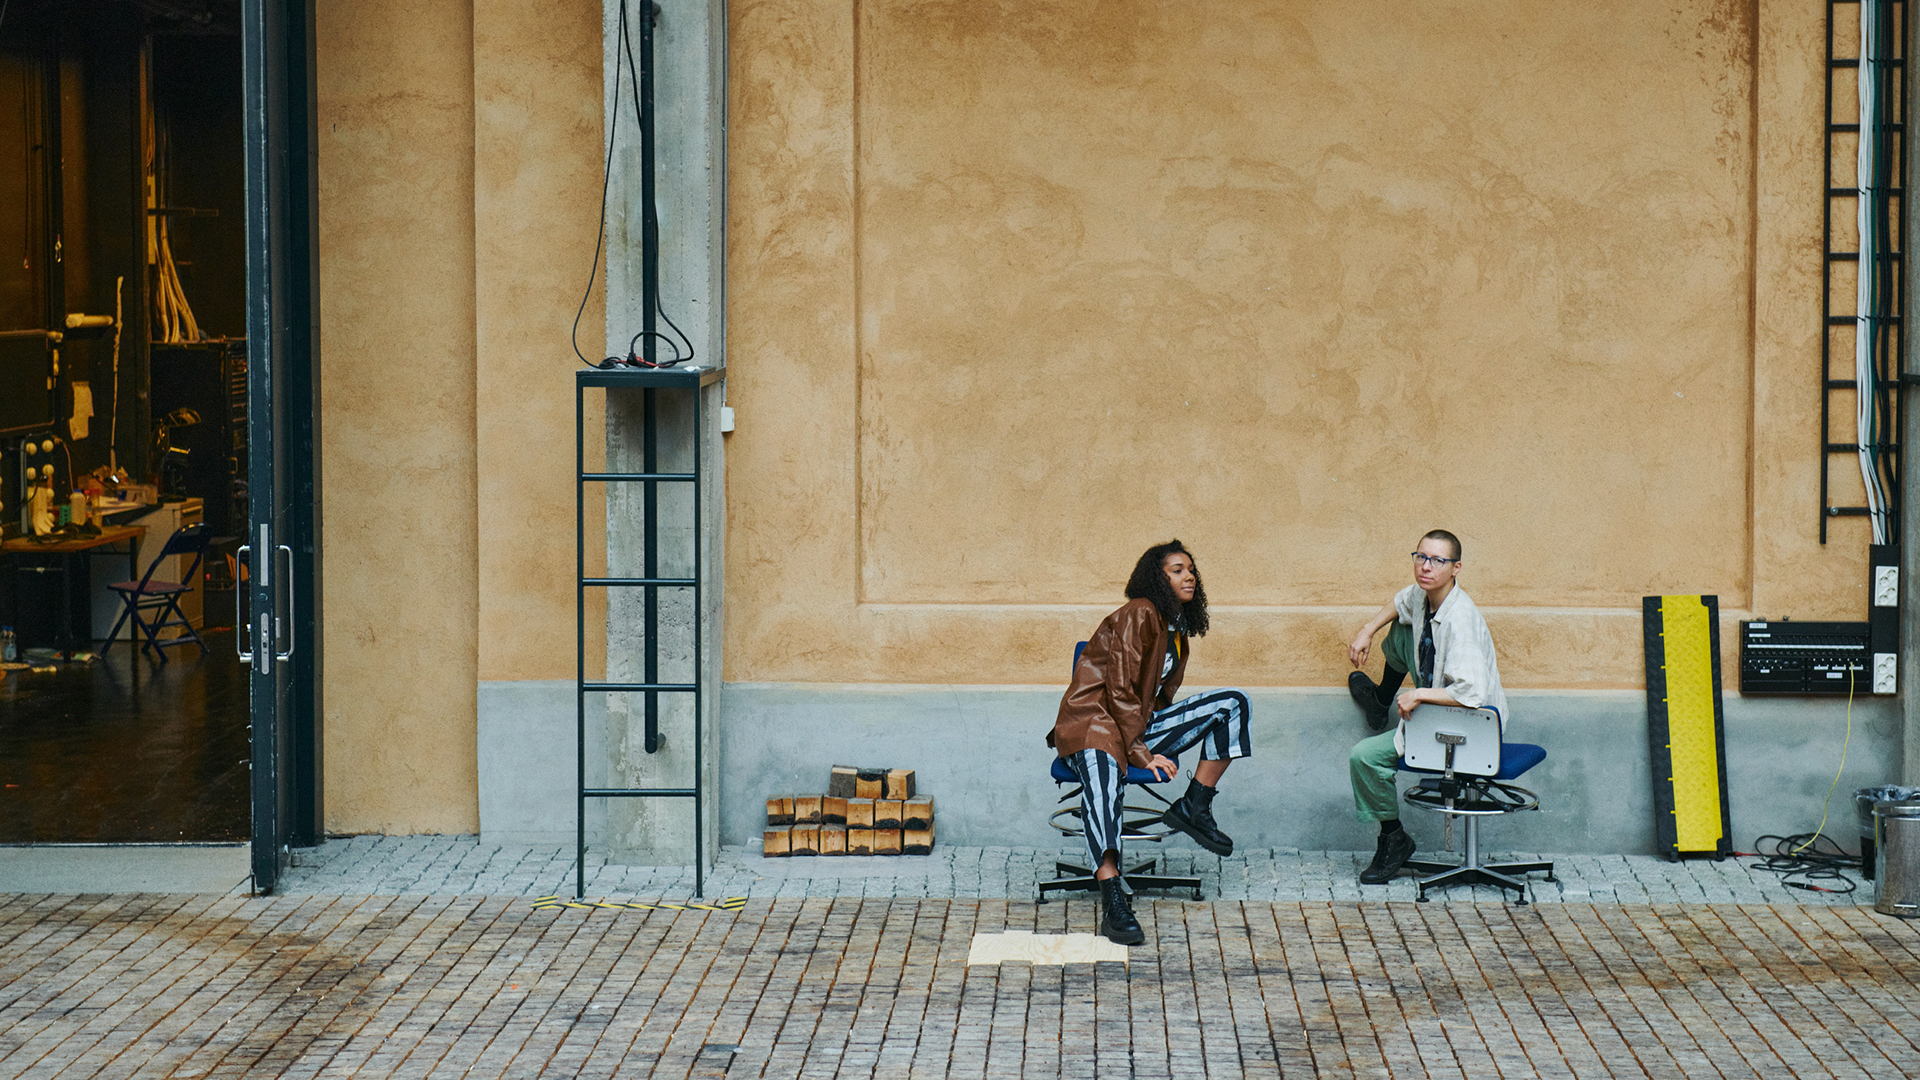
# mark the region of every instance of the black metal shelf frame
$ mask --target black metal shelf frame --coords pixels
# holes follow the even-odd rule
[[[703,440],[701,390],[723,378],[724,368],[689,367],[661,369],[581,369],[576,374],[576,900],[584,897],[587,798],[687,798],[693,801],[696,896],[704,896],[704,771],[703,708],[705,701],[702,502]],[[617,788],[587,785],[587,699],[591,693],[643,693],[645,697],[645,751],[651,755],[659,749],[659,695],[667,693],[692,695],[693,784],[687,787]],[[589,680],[586,668],[587,590],[591,588],[637,588],[644,591],[644,673],[641,681]],[[641,576],[588,576],[585,544],[586,484],[638,483],[643,485],[643,571]],[[638,390],[642,393],[641,472],[587,471],[586,464],[586,398],[589,390]],[[660,681],[659,590],[670,588],[691,591],[694,682],[681,683]],[[659,574],[660,545],[659,484],[683,483],[692,485],[692,577],[666,577]],[[658,467],[659,446],[658,397],[662,390],[680,390],[692,393],[692,472],[661,472]]]
[[[1894,204],[1903,203],[1906,154],[1904,135],[1906,9],[1904,0],[1887,0],[1887,24],[1880,36],[1897,54],[1885,60],[1887,75],[1881,85],[1881,129],[1892,150],[1881,163],[1875,212],[1879,256],[1874,267],[1861,267],[1857,272],[1885,275],[1885,310],[1868,316],[1869,332],[1873,335],[1874,403],[1880,435],[1876,448],[1886,475],[1888,539],[1897,538],[1901,519],[1903,462],[1901,439],[1903,409],[1901,365],[1905,284],[1904,237],[1892,224],[1899,217]],[[1834,186],[1834,136],[1860,132],[1859,122],[1834,122],[1834,80],[1837,73],[1858,71],[1863,58],[1835,56],[1835,12],[1840,6],[1858,6],[1864,19],[1868,9],[1860,0],[1827,0],[1824,130],[1824,185],[1821,358],[1822,366],[1819,540],[1824,545],[1828,540],[1828,523],[1831,518],[1869,516],[1868,506],[1833,506],[1830,490],[1830,473],[1833,455],[1859,455],[1859,443],[1833,441],[1832,400],[1834,392],[1858,390],[1856,378],[1833,378],[1832,363],[1834,329],[1858,326],[1858,316],[1832,313],[1834,266],[1859,262],[1859,251],[1834,251],[1833,226],[1835,202],[1860,199],[1860,188]]]

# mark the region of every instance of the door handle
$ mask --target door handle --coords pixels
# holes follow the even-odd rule
[[[238,570],[250,560],[251,545],[242,545],[237,549],[235,557],[235,581],[234,585],[236,614],[236,650],[243,663],[252,665],[256,654],[250,649],[252,625],[246,618],[246,605],[247,589],[240,583]]]
[[[286,570],[284,578],[287,601],[287,617],[286,621],[287,645],[285,652],[275,652],[274,656],[277,661],[289,661],[293,656],[297,642],[294,576],[294,556],[290,546],[282,544],[277,546],[276,553],[284,553],[286,557]]]

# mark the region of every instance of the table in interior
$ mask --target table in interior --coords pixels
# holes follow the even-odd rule
[[[137,554],[147,529],[145,525],[107,526],[96,536],[63,537],[49,541],[22,537],[0,543],[0,554],[6,557],[12,574],[17,578],[22,571],[59,572],[62,578],[61,603],[56,615],[55,647],[83,647],[90,643],[92,631],[75,638],[74,593],[75,561],[90,564],[93,558],[102,555],[125,555],[128,568],[128,580],[138,580]],[[23,565],[22,556],[60,556],[57,563]],[[16,627],[20,622],[18,610],[11,617]],[[113,545],[126,543],[125,551],[114,550]],[[91,580],[90,573],[82,576],[83,583]],[[23,647],[40,642],[21,642]]]

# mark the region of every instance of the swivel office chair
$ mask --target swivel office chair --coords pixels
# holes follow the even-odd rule
[[[1137,788],[1159,802],[1159,807],[1122,804],[1122,842],[1160,842],[1174,831],[1162,823],[1161,816],[1171,803],[1154,788],[1164,782],[1150,770],[1128,766],[1123,791]],[[1048,823],[1065,837],[1084,837],[1082,791],[1078,776],[1057,754],[1052,759],[1049,776],[1058,785],[1074,785],[1057,801],[1062,805],[1049,816]],[[1195,900],[1202,899],[1202,883],[1198,877],[1156,874],[1158,859],[1150,859],[1130,867],[1122,866],[1122,875],[1133,888],[1158,889],[1191,889]],[[1099,886],[1092,867],[1057,861],[1054,868],[1059,877],[1038,884],[1038,902],[1045,903],[1051,891],[1097,891]],[[1087,642],[1077,642],[1073,656],[1076,668]]]
[[[1446,816],[1449,834],[1455,817],[1465,819],[1465,855],[1461,864],[1409,859],[1406,868],[1430,875],[1417,880],[1418,900],[1426,903],[1428,890],[1460,884],[1489,885],[1518,893],[1517,905],[1527,905],[1525,874],[1545,872],[1547,881],[1556,881],[1552,861],[1481,863],[1478,830],[1482,818],[1539,809],[1535,793],[1505,782],[1519,777],[1546,758],[1546,751],[1537,745],[1504,742],[1498,713],[1491,709],[1466,709],[1424,705],[1414,711],[1406,729],[1406,752],[1399,763],[1399,769],[1422,775],[1421,781],[1404,794],[1407,803]]]

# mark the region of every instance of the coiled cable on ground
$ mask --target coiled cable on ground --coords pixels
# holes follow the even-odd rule
[[[1755,840],[1755,851],[1735,853],[1741,856],[1758,858],[1751,868],[1783,874],[1783,885],[1801,890],[1842,894],[1854,892],[1859,885],[1842,871],[1857,870],[1860,856],[1846,852],[1835,840],[1821,832],[1786,835],[1762,835]]]

